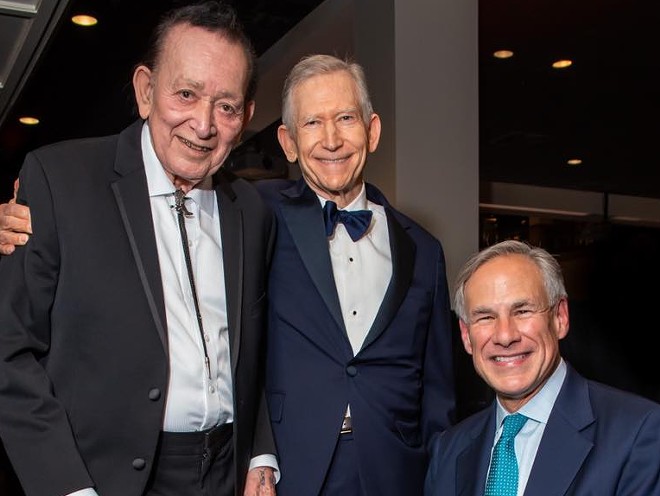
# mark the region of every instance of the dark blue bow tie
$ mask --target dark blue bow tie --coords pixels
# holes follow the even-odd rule
[[[372,216],[372,212],[368,210],[350,211],[342,210],[338,210],[335,202],[330,201],[326,201],[323,210],[326,231],[326,235],[330,237],[333,233],[336,225],[339,222],[343,223],[349,235],[354,242],[361,238],[365,234],[369,227]]]

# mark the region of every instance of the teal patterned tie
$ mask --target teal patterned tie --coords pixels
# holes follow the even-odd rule
[[[502,434],[493,451],[491,466],[486,485],[485,496],[516,496],[518,484],[518,466],[514,447],[515,437],[528,419],[523,415],[517,413],[504,418]]]

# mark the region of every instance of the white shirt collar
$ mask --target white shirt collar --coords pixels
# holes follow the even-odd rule
[[[533,420],[543,423],[547,423],[549,417],[566,375],[567,371],[566,363],[560,358],[560,363],[544,385],[533,398],[521,408],[518,412]],[[499,428],[505,416],[509,414],[502,406],[498,398],[497,403],[497,409],[496,426]]]

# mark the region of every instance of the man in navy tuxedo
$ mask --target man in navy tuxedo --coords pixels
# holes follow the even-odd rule
[[[277,488],[279,496],[324,495],[421,495],[427,463],[427,443],[433,433],[449,427],[453,416],[454,396],[450,312],[443,251],[440,242],[403,214],[395,210],[376,188],[362,179],[367,156],[378,146],[381,127],[379,116],[374,113],[361,66],[331,56],[317,55],[303,58],[288,75],[283,92],[282,124],[277,131],[279,140],[289,162],[299,161],[303,177],[297,182],[274,180],[256,184],[278,218],[278,233],[269,279],[270,310],[267,355],[266,390],[282,476]]]
[[[460,271],[456,283],[454,302],[464,347],[472,357],[475,370],[496,393],[494,404],[435,437],[424,495],[431,496],[502,494],[489,492],[489,472],[494,472],[491,451],[501,435],[503,421],[514,413],[527,418],[513,442],[518,475],[517,485],[510,494],[533,496],[587,495],[610,496],[643,496],[660,495],[660,404],[586,379],[560,357],[559,341],[567,335],[569,327],[568,301],[560,267],[555,258],[543,249],[510,240],[494,245],[471,257]]]

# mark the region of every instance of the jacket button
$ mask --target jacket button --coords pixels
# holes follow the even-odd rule
[[[352,377],[356,376],[358,372],[356,367],[351,365],[346,368],[346,372],[348,375]]]
[[[135,470],[143,470],[146,466],[146,461],[142,458],[137,458],[133,460],[132,465]]]
[[[148,396],[150,400],[154,401],[158,400],[161,396],[161,394],[160,389],[156,388],[152,388],[154,389],[149,390]]]

